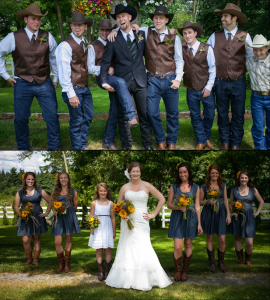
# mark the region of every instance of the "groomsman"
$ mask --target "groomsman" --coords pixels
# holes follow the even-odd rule
[[[57,46],[56,41],[50,33],[40,29],[41,22],[41,18],[49,13],[42,14],[38,4],[31,4],[24,10],[19,10],[16,15],[18,19],[22,20],[26,23],[26,27],[17,31],[8,34],[0,43],[0,75],[14,87],[14,105],[15,117],[14,122],[17,147],[18,150],[29,150],[31,146],[29,142],[29,118],[31,115],[30,107],[35,96],[36,97],[42,110],[42,115],[47,127],[48,150],[56,150],[60,149],[60,129],[57,111],[57,101],[55,91],[58,84],[58,75],[55,54],[55,50]],[[14,79],[6,72],[4,54],[12,53],[13,60],[15,68]],[[53,84],[50,78],[50,66],[53,74]]]
[[[64,102],[68,105],[70,116],[70,124],[69,129],[72,147],[72,150],[88,150],[87,144],[87,140],[89,128],[94,115],[92,95],[88,86],[88,76],[87,59],[88,49],[87,42],[83,37],[85,30],[92,25],[93,21],[91,18],[86,19],[81,12],[75,12],[71,21],[66,17],[67,21],[70,25],[72,32],[57,48],[56,52],[58,72],[59,72],[59,80],[62,87],[62,95]]]
[[[244,134],[244,120],[246,93],[246,83],[245,72],[246,74],[245,58],[253,56],[252,48],[245,46],[246,42],[252,46],[252,41],[250,35],[244,31],[237,28],[237,23],[243,24],[248,22],[246,16],[242,13],[240,8],[234,4],[228,3],[223,10],[215,9],[216,13],[222,14],[221,20],[223,29],[212,34],[208,40],[207,44],[211,45],[214,51],[216,62],[216,69],[215,90],[218,115],[218,123],[221,145],[220,150],[228,150],[231,144],[231,150],[239,150]],[[228,114],[230,100],[231,106],[232,118],[230,123]]]
[[[215,59],[213,49],[208,45],[198,41],[197,38],[201,36],[203,32],[203,28],[200,24],[187,21],[184,23],[182,28],[177,28],[178,32],[184,37],[185,43],[183,43],[184,73],[183,79],[184,84],[187,88],[187,102],[190,110],[191,120],[196,137],[197,143],[195,150],[203,150],[206,145],[209,149],[214,150],[214,147],[210,140],[212,126],[215,114],[215,102],[212,90],[216,75]],[[203,120],[201,116],[200,102],[203,102]]]

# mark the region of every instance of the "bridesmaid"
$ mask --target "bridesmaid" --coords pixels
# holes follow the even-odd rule
[[[18,190],[15,197],[14,210],[16,214],[20,217],[21,216],[20,209],[20,204],[23,208],[29,201],[33,206],[33,215],[40,225],[36,226],[30,217],[27,225],[23,219],[20,223],[17,227],[17,236],[22,236],[23,246],[26,254],[27,260],[24,264],[25,265],[31,264],[38,265],[41,248],[40,235],[46,233],[47,229],[46,221],[44,217],[48,215],[51,209],[51,200],[48,194],[42,189],[37,187],[35,176],[35,173],[31,172],[26,172],[22,177],[23,181],[22,188]],[[42,198],[49,204],[45,214],[40,205]],[[33,237],[34,249],[34,259],[32,263],[32,257],[31,236]]]
[[[255,235],[255,231],[256,223],[255,219],[259,214],[264,204],[264,201],[258,191],[253,185],[250,176],[249,172],[245,170],[246,171],[241,171],[237,179],[237,183],[235,188],[231,190],[230,201],[230,207],[234,201],[244,202],[244,208],[243,213],[246,219],[242,227],[243,215],[234,213],[232,215],[232,222],[230,226],[228,226],[227,232],[232,233],[235,237],[234,242],[235,246],[235,250],[238,258],[238,264],[243,266],[243,250],[241,244],[241,237],[245,238],[245,264],[250,267],[252,267],[251,261],[251,257],[253,246],[253,239]],[[255,214],[252,207],[253,202],[255,198],[259,201],[259,206]],[[234,219],[237,217],[237,220]]]
[[[197,234],[201,235],[203,232],[200,219],[200,189],[198,185],[193,182],[193,177],[191,168],[189,164],[185,162],[178,164],[176,168],[177,170],[176,182],[170,188],[168,199],[167,207],[172,210],[168,234],[168,237],[174,239],[174,258],[175,272],[174,281],[186,281],[188,277],[188,272],[192,256],[192,241],[196,238]],[[185,206],[180,208],[175,205],[173,200],[176,193],[179,197],[183,194],[187,197],[193,197],[193,203],[188,211]],[[182,267],[182,258],[183,238],[185,238],[184,243],[185,247],[184,258]],[[186,211],[187,219],[183,219],[184,213]]]
[[[59,265],[57,272],[61,273],[65,267],[64,271],[67,273],[70,269],[70,265],[69,263],[71,256],[72,243],[71,242],[72,234],[79,234],[80,230],[79,223],[76,214],[78,203],[78,196],[77,192],[71,186],[69,174],[65,172],[61,172],[56,175],[56,181],[54,189],[51,196],[52,198],[54,214],[54,221],[58,220],[57,221],[56,225],[52,227],[51,234],[55,236],[55,244]],[[68,206],[66,213],[62,215],[58,216],[56,211],[54,209],[54,202],[61,202]],[[62,235],[65,235],[65,256],[64,258],[62,243]]]
[[[214,234],[218,235],[218,266],[221,271],[224,272],[226,271],[224,264],[225,245],[226,229],[226,223],[229,224],[231,223],[230,213],[227,196],[227,189],[226,185],[222,180],[220,168],[218,164],[212,164],[207,169],[207,176],[205,184],[201,186],[200,199],[200,203],[203,207],[201,215],[201,221],[203,230],[207,235],[207,250],[210,267],[210,271],[215,274],[215,258],[213,244]],[[214,190],[219,191],[220,195],[218,200],[213,199],[207,197],[207,192],[210,190]],[[214,211],[214,206],[218,202],[218,211]],[[227,217],[225,216],[227,211]],[[204,201],[205,197],[207,199]]]

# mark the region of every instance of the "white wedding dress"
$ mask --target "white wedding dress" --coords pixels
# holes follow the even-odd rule
[[[125,199],[133,202],[135,209],[135,213],[130,214],[131,221],[134,226],[133,230],[129,230],[126,221],[121,220],[121,231],[115,259],[112,267],[106,280],[106,284],[112,287],[129,289],[130,288],[146,291],[151,290],[153,286],[164,288],[173,283],[172,282],[163,269],[153,248],[152,247],[150,239],[150,231],[149,222],[143,218],[143,213],[147,213],[148,194],[144,191],[135,192],[128,190],[125,194]]]

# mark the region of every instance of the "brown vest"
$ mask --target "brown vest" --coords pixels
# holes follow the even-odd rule
[[[147,36],[145,52],[145,65],[147,70],[153,75],[157,72],[161,76],[167,73],[175,70],[175,61],[173,57],[174,55],[174,51],[175,39],[176,35],[174,34],[165,35],[163,42],[160,42],[159,34],[154,30],[149,27]],[[171,40],[171,42],[166,44],[167,40]]]
[[[95,40],[91,45],[93,46],[95,53],[95,64],[96,66],[100,66],[101,64],[103,53],[104,55],[105,48],[102,42],[98,40]]]
[[[197,52],[193,58],[192,60],[190,56],[189,55],[189,51],[188,47],[186,43],[184,43],[182,48],[183,50],[183,58],[185,63],[184,66],[184,71],[183,82],[186,87],[190,90],[194,89],[194,90],[198,91],[204,88],[206,85],[208,81],[209,77],[209,68],[207,60],[207,55],[209,47],[209,45],[202,43],[201,42]],[[200,49],[203,49],[204,47],[204,52],[200,51]]]
[[[230,80],[235,80],[245,75],[246,71],[245,60],[245,44],[247,32],[238,29],[236,34],[233,39],[230,47],[228,46],[228,42],[226,39],[224,29],[223,29],[215,33],[215,44],[214,51],[216,62],[216,76],[221,78],[225,80],[232,79]],[[240,41],[240,37],[243,37],[244,41]]]
[[[49,33],[40,29],[39,30],[38,36],[33,44],[31,41],[30,41],[24,29],[20,29],[14,33],[15,43],[15,49],[12,53],[14,63],[15,71],[14,75],[21,78],[27,82],[31,82],[35,81],[39,84],[42,84],[50,75],[49,52]],[[48,41],[40,43],[40,38],[43,37]]]
[[[73,39],[71,35],[69,35],[66,39],[65,41],[71,46],[72,50],[71,72],[71,80],[72,84],[83,88],[84,87],[88,84],[88,72],[87,63],[88,47],[84,52],[81,46]]]

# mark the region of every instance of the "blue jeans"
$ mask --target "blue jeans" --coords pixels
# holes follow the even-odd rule
[[[229,80],[224,80],[216,76],[214,89],[215,87],[216,100],[218,115],[218,124],[219,130],[220,140],[222,144],[231,144],[231,146],[235,146],[240,147],[244,134],[244,128],[243,130],[244,122],[245,105],[246,93],[246,79],[245,76],[233,81]],[[232,118],[230,123],[228,114],[229,112],[229,104],[231,100],[231,106]]]
[[[251,100],[251,109],[253,121],[253,124],[251,130],[254,142],[254,149],[257,150],[266,150],[264,149],[270,150],[270,95],[266,96],[260,95],[253,92],[252,91]],[[266,114],[266,124],[265,137],[264,134],[265,124],[264,119],[264,111]]]
[[[47,127],[47,132],[48,150],[60,150],[60,128],[57,111],[58,106],[54,87],[50,78],[49,77],[40,85],[34,81],[30,83],[20,78],[16,78],[16,82],[14,86],[14,105],[15,117],[14,121],[17,146],[18,150],[30,150],[29,135],[29,118],[31,115],[30,107],[35,96],[36,97],[42,110],[42,115]]]
[[[69,103],[69,99],[66,92],[63,92],[62,95],[64,102],[68,105],[70,117],[70,125],[69,129],[72,146],[72,150],[82,150],[87,147],[87,140],[89,128],[94,115],[93,106],[93,102],[91,93],[88,86],[86,86],[83,88],[77,86],[73,86],[76,95],[79,99],[80,103],[77,108],[73,108]]]
[[[162,97],[165,105],[167,116],[167,144],[176,144],[179,127],[179,123],[178,119],[179,113],[178,109],[179,95],[178,89],[174,90],[169,86],[173,85],[171,81],[175,79],[176,75],[174,74],[167,77],[166,76],[162,78],[151,76],[147,76],[147,112],[156,140],[157,144],[163,143],[166,139],[161,120],[159,106],[161,98]]]
[[[211,130],[215,114],[215,103],[214,96],[212,90],[208,97],[203,98],[202,91],[203,90],[197,91],[193,89],[191,90],[187,90],[187,102],[189,107],[192,125],[195,132],[197,144],[206,144],[206,141],[210,139],[211,134]],[[201,118],[200,101],[202,101],[203,105],[203,119]]]

